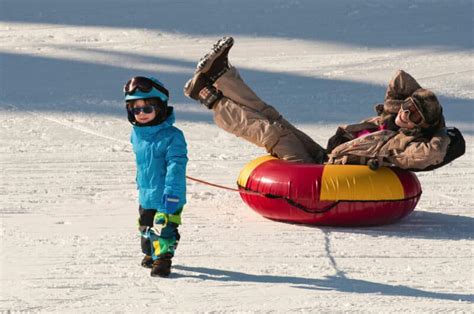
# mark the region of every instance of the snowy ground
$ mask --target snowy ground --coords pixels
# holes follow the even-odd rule
[[[188,1],[21,1],[5,0],[0,3],[0,158],[1,269],[0,312],[55,312],[59,313],[122,312],[130,313],[163,312],[474,312],[473,239],[474,230],[473,197],[473,108],[472,1],[331,1],[230,1],[218,0]],[[373,114],[372,105],[382,100],[386,84],[397,69],[405,69],[419,80],[422,86],[434,89],[443,104],[448,124],[459,126],[469,145],[466,155],[444,168],[419,175],[424,193],[415,212],[398,224],[368,228],[338,228],[292,225],[266,220],[244,205],[238,194],[188,181],[188,205],[183,215],[182,240],[174,261],[174,272],[170,279],[150,278],[149,271],[139,266],[141,255],[136,227],[137,210],[133,153],[128,143],[130,128],[123,109],[121,87],[131,75],[155,75],[168,85],[177,114],[178,126],[184,131],[189,147],[188,175],[232,187],[243,164],[265,152],[216,128],[208,111],[182,96],[182,87],[200,57],[222,35],[233,35],[236,43],[230,54],[232,62],[261,97],[275,106],[289,119],[323,145],[339,124],[354,122]]]

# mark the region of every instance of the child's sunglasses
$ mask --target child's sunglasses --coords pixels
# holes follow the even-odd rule
[[[145,77],[137,76],[138,77],[134,77],[126,83],[123,89],[124,93],[129,95],[133,95],[136,91],[137,89],[143,92],[147,93],[151,91],[153,87],[154,88],[166,95],[168,98],[169,96],[169,92],[163,87],[159,84],[150,79]]]
[[[417,126],[422,125],[425,121],[425,119],[422,113],[416,100],[412,97],[408,97],[402,104],[401,107],[403,111],[408,113],[408,119]]]
[[[131,112],[135,115],[138,115],[142,112],[146,114],[150,114],[151,113],[155,110],[155,107],[151,105],[145,105],[147,106],[131,108]]]

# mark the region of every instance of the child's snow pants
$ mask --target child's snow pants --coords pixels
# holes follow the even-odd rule
[[[145,209],[140,206],[139,209],[139,228],[141,235],[141,248],[143,253],[147,255],[152,256],[153,260],[159,259],[163,257],[173,257],[180,238],[178,227],[181,223],[181,218],[180,216],[182,209],[177,212],[177,214],[169,215],[161,214],[166,216],[167,224],[160,226],[154,226],[154,217],[158,210],[152,209]]]

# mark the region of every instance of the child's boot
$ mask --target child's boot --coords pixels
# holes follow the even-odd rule
[[[171,267],[172,261],[171,262],[172,255],[170,254],[165,254],[165,255],[161,257],[153,262],[151,271],[150,275],[153,277],[167,277],[170,275],[171,271]]]
[[[232,37],[223,37],[214,44],[210,52],[200,59],[197,65],[195,72],[194,77],[185,84],[184,90],[184,94],[192,99],[199,100],[199,92],[205,87],[212,84],[221,76],[230,69],[228,58],[228,54],[234,42]]]
[[[147,255],[145,255],[141,262],[141,266],[147,268],[152,268],[153,260],[151,256]]]

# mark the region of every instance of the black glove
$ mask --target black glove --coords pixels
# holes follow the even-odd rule
[[[367,164],[370,169],[375,171],[376,170],[380,168],[380,165],[378,160],[376,159],[372,159],[368,160]]]

